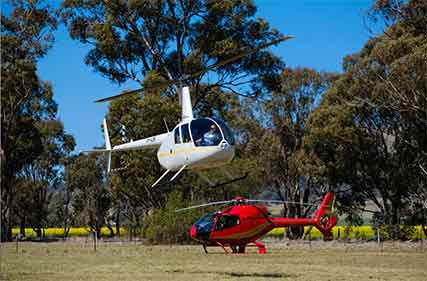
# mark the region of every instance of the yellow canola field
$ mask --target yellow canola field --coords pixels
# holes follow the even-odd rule
[[[361,239],[371,239],[376,238],[376,230],[371,226],[337,226],[332,229],[334,239],[342,238]],[[86,227],[72,227],[69,232],[68,237],[87,236],[91,233],[90,228]],[[64,228],[47,228],[42,230],[44,230],[45,236],[58,237],[62,237],[64,234]],[[410,232],[408,239],[421,239],[419,238],[427,239],[423,232],[421,226],[414,226],[411,234]],[[282,237],[284,233],[284,228],[275,228],[266,235],[273,237]],[[313,227],[309,237],[314,239],[323,238],[323,236],[319,230]],[[35,237],[36,235],[35,231],[31,228],[26,228],[25,231],[27,237]],[[110,230],[106,227],[101,228],[101,234],[105,236],[110,235]],[[12,228],[12,235],[19,235],[19,228]],[[125,232],[125,228],[120,228],[120,233],[122,236]],[[382,229],[380,236],[384,238],[387,238]],[[309,228],[306,226],[305,231]],[[114,232],[117,229],[113,228]]]
[[[337,226],[332,229],[334,239],[341,238],[364,239],[372,239],[376,237],[376,230],[371,226]],[[413,226],[413,232],[409,235],[408,239],[419,239],[421,238],[426,239],[426,237],[421,227],[422,226]],[[269,232],[267,235],[275,237],[282,237],[284,233],[284,228],[276,228]],[[323,238],[323,236],[317,228],[313,227],[310,234],[311,238]],[[382,232],[384,231],[382,228],[380,235],[383,237],[387,236]],[[304,231],[307,231],[309,227],[307,225],[304,229]],[[401,226],[402,229],[405,226]]]
[[[86,227],[72,227],[69,232],[68,235],[69,237],[78,236],[88,236],[91,232],[90,228]],[[45,236],[54,236],[59,237],[64,236],[64,229],[62,228],[44,228],[46,229],[41,230],[45,232]],[[27,237],[36,236],[36,232],[31,228],[26,228],[25,230],[25,234]],[[102,227],[101,230],[101,234],[106,236],[110,235],[110,230],[106,227]],[[19,228],[13,228],[12,233],[13,235],[17,235],[21,232]],[[124,228],[120,228],[120,235],[124,234]],[[113,229],[114,233],[116,233],[116,229],[114,227]]]

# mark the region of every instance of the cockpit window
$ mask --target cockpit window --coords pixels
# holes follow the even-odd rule
[[[238,225],[239,223],[240,225],[240,221],[239,217],[230,215],[224,215],[218,217],[215,227],[215,230],[220,230]]]
[[[225,123],[225,122],[220,119],[214,118],[213,118],[216,123],[220,126],[226,140],[230,145],[234,145],[234,139],[233,134],[231,130]]]
[[[181,143],[180,134],[180,128],[178,127],[176,127],[174,131],[174,134],[175,144],[179,144]]]
[[[183,143],[186,143],[191,142],[190,132],[189,131],[188,124],[185,124],[181,126],[181,130],[182,138]]]
[[[216,146],[222,141],[223,137],[219,128],[212,120],[203,118],[205,119],[196,119],[191,122],[191,132],[195,146]]]
[[[203,217],[196,221],[195,225],[198,233],[210,233],[210,232],[212,229],[214,221],[214,212]]]

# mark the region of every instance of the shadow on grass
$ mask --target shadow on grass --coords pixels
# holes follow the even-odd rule
[[[227,275],[233,277],[254,277],[273,278],[287,278],[292,277],[291,275],[278,273],[248,273],[230,272],[224,272],[220,274],[222,274]]]
[[[243,277],[248,278],[246,277],[263,278],[284,278],[297,277],[292,275],[281,273],[252,273],[232,272],[228,272],[208,271],[191,271],[187,272],[183,270],[173,270],[171,271],[167,271],[165,272],[172,273],[184,273],[205,274],[211,274],[226,275],[232,277]]]
[[[28,238],[21,239],[20,238],[19,243],[31,242],[40,243],[49,243],[61,241],[65,241],[64,240],[63,238],[51,237],[40,238],[34,237],[26,237]],[[16,243],[16,240],[13,242]]]

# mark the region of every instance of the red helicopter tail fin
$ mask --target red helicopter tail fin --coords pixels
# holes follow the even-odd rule
[[[332,234],[331,230],[337,224],[337,219],[334,214],[334,205],[336,196],[334,192],[328,192],[324,198],[318,210],[315,214],[313,218],[315,222],[315,226],[321,231],[325,239],[332,239]]]

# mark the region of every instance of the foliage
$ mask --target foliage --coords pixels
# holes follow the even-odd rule
[[[66,161],[70,153],[74,148],[74,140],[72,136],[65,133],[61,122],[57,120],[44,120],[36,123],[36,127],[40,134],[42,150],[41,154],[31,163],[24,166],[20,173],[17,175],[18,179],[17,187],[20,192],[16,196],[17,200],[16,205],[16,212],[23,222],[27,223],[35,229],[39,237],[41,236],[41,228],[48,226],[49,205],[53,194],[53,190],[59,188],[62,183],[62,166]]]
[[[113,82],[122,83],[130,79],[139,82],[143,81],[152,70],[156,71],[169,79],[178,78],[185,74],[195,73],[213,63],[225,60],[239,54],[242,49],[255,46],[277,38],[281,35],[277,30],[271,28],[263,18],[255,18],[256,7],[250,0],[238,1],[212,1],[202,0],[180,1],[85,1],[65,0],[63,4],[62,15],[67,24],[71,38],[92,47],[86,57],[85,62]],[[233,90],[234,85],[249,84],[259,89],[261,78],[274,76],[282,65],[281,61],[269,52],[263,50],[239,60],[232,64],[222,66],[214,70],[217,82],[205,88],[207,94],[211,88],[224,87]],[[199,86],[204,75],[199,75],[189,80],[197,92],[203,90]]]
[[[175,210],[189,205],[189,201],[185,201],[180,193],[175,191],[169,195],[165,205],[163,208],[156,209],[144,219],[144,225],[143,236],[148,239],[156,242],[179,243],[192,241],[189,233],[191,226],[198,218],[197,213],[201,213],[194,210],[190,210],[183,212],[176,213]]]
[[[105,160],[101,157],[78,155],[73,158],[65,168],[65,187],[63,187],[73,194],[73,200],[71,204],[73,212],[77,225],[88,225],[92,231],[96,232],[99,237],[100,235],[102,226],[108,224],[107,217],[108,212],[111,207],[111,194],[105,187]]]
[[[343,191],[341,200],[362,209],[367,200],[372,201],[377,207],[387,225],[398,225],[401,221],[401,217],[418,213],[418,208],[410,209],[411,197],[423,198],[427,184],[427,173],[425,173],[427,135],[427,121],[425,111],[427,107],[426,91],[427,41],[425,26],[418,25],[425,19],[426,2],[409,1],[399,7],[399,16],[393,17],[393,22],[383,34],[368,41],[360,52],[345,58],[343,64],[345,72],[331,85],[318,107],[311,115],[307,126],[309,132],[304,140],[306,151],[317,174],[327,179],[329,184]],[[374,8],[378,8],[387,1],[377,1]],[[399,237],[399,227],[394,237]],[[391,11],[381,10],[387,14]]]
[[[272,91],[270,99],[264,103],[261,110],[265,112],[266,124],[262,127],[263,135],[258,146],[263,151],[262,160],[265,164],[265,171],[264,184],[269,186],[279,199],[297,202],[308,203],[311,194],[321,192],[318,182],[304,162],[302,142],[305,135],[305,125],[311,112],[316,106],[323,93],[328,86],[331,74],[321,73],[309,68],[285,68],[281,74]],[[296,204],[285,204],[283,215],[289,217],[306,217],[312,208],[304,208]],[[289,232],[288,236],[292,238],[302,238],[303,230],[298,227]]]
[[[29,187],[18,174],[23,175],[30,166],[39,165],[38,172],[50,173],[49,177],[56,177],[55,162],[52,167],[48,167],[44,164],[40,165],[43,157],[52,157],[46,153],[54,148],[43,145],[48,134],[43,125],[56,123],[57,105],[53,99],[52,89],[50,84],[39,79],[36,72],[36,64],[39,59],[45,56],[53,41],[53,32],[56,28],[56,18],[51,8],[42,1],[10,1],[2,5],[1,24],[1,106],[2,110],[1,119],[1,126],[2,130],[0,155],[2,163],[1,168],[1,181],[2,185],[1,194],[1,240],[11,240],[11,224],[17,220],[16,216],[21,210],[17,205],[20,199],[17,195],[21,195],[33,188],[38,190],[35,186]],[[64,140],[58,140],[57,146],[60,150],[62,143],[69,148],[73,146],[72,137],[68,136]],[[44,216],[41,205],[39,215]],[[25,192],[20,192],[23,187]],[[37,181],[38,185],[43,183]],[[57,132],[53,131],[52,136]]]

